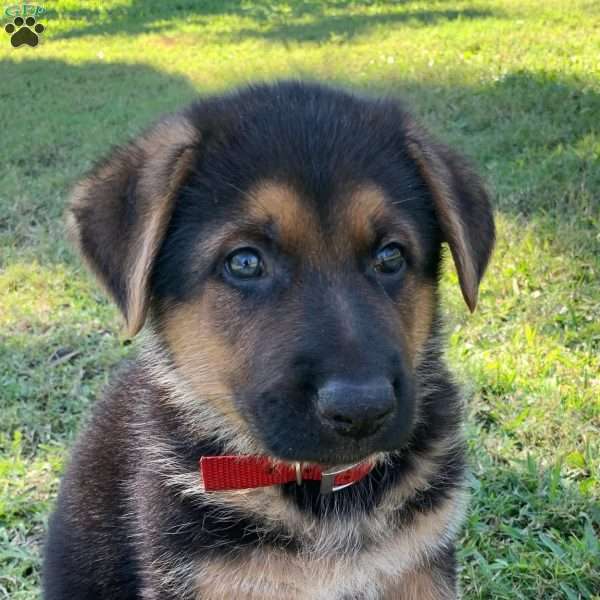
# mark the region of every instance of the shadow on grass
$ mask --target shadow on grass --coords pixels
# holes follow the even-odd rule
[[[495,12],[489,9],[471,8],[460,9],[438,8],[435,2],[429,9],[418,9],[408,8],[401,3],[389,6],[384,4],[362,3],[351,0],[335,0],[328,2],[307,1],[298,3],[236,0],[197,2],[184,0],[175,4],[154,0],[134,0],[129,6],[103,10],[99,5],[97,9],[60,10],[59,17],[86,19],[88,24],[55,34],[55,39],[78,37],[88,35],[100,35],[124,33],[135,34],[166,31],[172,27],[172,21],[190,20],[196,22],[234,14],[251,19],[256,23],[256,28],[245,28],[233,34],[233,38],[241,40],[246,37],[258,37],[286,42],[291,41],[303,42],[325,41],[334,36],[340,36],[347,39],[364,32],[374,26],[401,23],[417,27],[430,25],[443,21],[484,18],[494,16]],[[361,13],[347,14],[347,12],[365,9]],[[386,12],[373,12],[384,8]]]
[[[2,186],[0,197],[0,246],[26,251],[44,241],[51,249],[43,260],[62,261],[64,257],[55,241],[62,238],[62,215],[65,198],[70,186],[91,163],[107,152],[112,145],[122,143],[163,112],[185,104],[195,96],[196,91],[185,78],[170,75],[144,65],[91,62],[72,65],[56,60],[34,60],[18,61],[0,60],[0,81],[11,84],[0,87],[0,114],[3,138],[11,142],[0,145],[0,179]],[[7,255],[0,251],[0,264]]]
[[[423,121],[450,144],[456,145],[479,164],[497,192],[499,209],[525,216],[535,213],[580,220],[580,224],[589,228],[600,226],[600,203],[596,194],[600,186],[600,96],[588,82],[551,72],[534,73],[522,71],[505,75],[487,83],[475,86],[455,86],[430,80],[425,83],[387,75],[380,80],[372,80],[360,85],[375,93],[396,94],[418,113]]]
[[[481,19],[491,17],[494,13],[488,10],[470,9],[447,9],[443,10],[430,9],[426,10],[407,10],[382,14],[355,14],[321,15],[309,21],[295,23],[291,20],[270,24],[266,30],[259,28],[244,28],[232,36],[240,40],[246,37],[253,37],[284,42],[325,42],[335,38],[342,40],[348,40],[367,32],[372,28],[380,26],[392,27],[398,24],[415,27],[430,26],[445,21],[451,21],[461,19]]]
[[[435,131],[477,161],[496,193],[498,209],[521,217],[536,213],[573,222],[591,233],[581,242],[591,255],[599,251],[597,238],[590,234],[600,226],[600,204],[596,198],[600,184],[599,135],[600,95],[584,81],[552,73],[516,72],[478,86],[462,86],[390,76],[389,71],[380,79],[362,80],[357,87],[371,92],[398,95]],[[196,91],[186,79],[164,73],[144,65],[110,64],[91,62],[75,66],[52,60],[31,60],[20,62],[0,61],[0,80],[12,82],[0,92],[0,113],[5,138],[12,142],[0,149],[0,167],[5,194],[0,199],[0,242],[7,240],[14,247],[26,248],[44,237],[61,236],[56,224],[60,222],[67,189],[88,166],[116,143],[121,144],[164,112],[178,109],[196,96]],[[20,115],[25,98],[30,118],[27,129],[14,115]],[[337,82],[353,85],[342,77]]]
[[[86,152],[109,142],[121,141],[130,132],[146,124],[158,112],[169,110],[190,100],[197,93],[187,79],[160,71],[142,64],[85,62],[75,65],[56,60],[28,60],[19,61],[0,60],[0,80],[11,83],[0,88],[0,113],[4,138],[13,140],[9,148],[4,144],[0,156],[10,162],[24,167],[23,176],[36,176],[43,167],[56,167],[63,160],[72,160],[74,152],[77,160],[87,157]],[[23,127],[22,117],[27,119],[27,128]]]

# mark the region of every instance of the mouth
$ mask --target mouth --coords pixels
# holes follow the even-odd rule
[[[390,432],[385,432],[384,436],[369,436],[358,440],[330,434],[330,432],[317,428],[307,428],[302,432],[287,430],[287,435],[282,435],[279,429],[276,435],[259,435],[257,439],[265,454],[273,460],[290,464],[299,463],[318,466],[322,468],[331,468],[339,465],[352,464],[372,459],[372,457],[385,455],[389,452],[399,450],[399,442],[407,442],[403,436],[394,435]]]
[[[334,460],[325,462],[287,461],[281,461],[286,464],[294,466],[298,464],[305,468],[309,468],[313,467],[323,471],[344,470],[360,464],[371,464],[373,467],[383,461],[388,454],[384,452],[377,452],[366,455],[358,456],[342,456],[338,457]]]
[[[290,447],[287,452],[280,449],[274,452],[269,452],[273,460],[289,464],[294,464],[299,463],[306,466],[315,466],[324,469],[334,468],[338,466],[363,462],[368,461],[376,457],[384,455],[384,451],[375,451],[371,448],[366,448],[367,444],[362,444],[363,448],[359,447],[353,449],[341,450],[334,450],[316,449],[309,451],[297,452]]]

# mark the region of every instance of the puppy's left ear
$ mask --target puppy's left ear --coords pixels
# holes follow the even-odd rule
[[[495,230],[493,214],[488,195],[482,181],[464,159],[445,146],[432,140],[427,133],[407,117],[405,121],[405,139],[408,153],[415,162],[432,196],[436,214],[444,240],[449,245],[458,274],[463,297],[471,312],[476,308],[479,285],[489,261],[495,240]]]
[[[190,169],[197,150],[199,134],[184,115],[175,115],[165,119],[129,144],[116,150],[75,187],[67,214],[69,231],[86,262],[121,310],[125,318],[129,334],[134,335],[141,329],[146,319],[150,298],[150,278],[154,264],[168,226],[178,191]]]

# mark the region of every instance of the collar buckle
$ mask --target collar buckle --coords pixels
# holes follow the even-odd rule
[[[303,467],[303,463],[301,462],[295,461],[294,464],[295,471],[296,483],[298,486],[302,485],[303,481],[303,473],[302,475]]]
[[[361,464],[361,461],[355,463],[336,466],[326,469],[322,471],[320,487],[320,492],[323,496],[340,490],[352,485],[357,482],[353,481],[343,484],[335,485],[335,478],[336,476],[356,467]]]

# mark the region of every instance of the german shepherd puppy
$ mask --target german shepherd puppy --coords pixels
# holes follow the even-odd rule
[[[123,313],[132,336],[147,324],[140,354],[121,371],[76,444],[51,521],[45,556],[44,585],[46,600],[295,599],[365,599],[437,600],[457,598],[455,542],[465,508],[465,450],[462,432],[463,402],[442,361],[437,289],[444,241],[450,248],[465,301],[472,311],[495,238],[492,211],[482,182],[458,155],[431,139],[395,99],[369,99],[321,85],[294,81],[252,86],[230,94],[201,100],[180,113],[166,118],[133,142],[115,151],[76,187],[67,218],[84,258]]]

